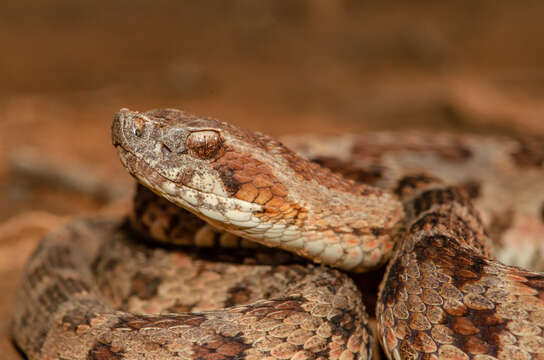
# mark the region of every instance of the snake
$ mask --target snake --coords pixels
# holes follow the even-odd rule
[[[544,278],[540,258],[544,228],[544,142],[537,138],[490,137],[464,134],[382,133],[290,136],[281,141],[209,118],[198,117],[179,110],[164,109],[141,112],[122,109],[113,117],[112,141],[124,166],[139,183],[130,216],[97,215],[78,219],[44,237],[25,265],[15,304],[11,331],[16,346],[31,359],[371,359],[378,341],[387,359],[544,359]],[[376,312],[377,328],[373,333],[363,300],[366,290],[350,274],[370,271],[385,265],[386,269],[379,290]]]

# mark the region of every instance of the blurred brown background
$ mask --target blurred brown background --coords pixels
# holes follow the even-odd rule
[[[544,135],[544,25],[544,2],[536,0],[517,2],[504,0],[430,1],[402,1],[316,0],[287,1],[271,0],[182,1],[21,0],[0,2],[0,250],[0,351],[2,358],[20,359],[8,340],[7,332],[16,283],[24,261],[43,233],[65,221],[69,216],[101,210],[119,211],[130,188],[130,179],[122,170],[110,144],[109,129],[112,114],[122,107],[140,110],[162,107],[176,107],[201,115],[211,116],[274,135],[288,133],[362,131],[366,129],[409,129],[418,128],[500,134],[511,133]]]

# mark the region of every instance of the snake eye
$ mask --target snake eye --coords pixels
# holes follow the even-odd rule
[[[188,137],[185,144],[186,148],[188,149],[190,154],[194,155],[202,159],[209,159],[215,156],[220,148],[221,148],[222,142],[221,138],[218,132],[210,130],[204,130],[191,133]]]
[[[144,133],[145,122],[144,120],[139,118],[135,118],[134,120],[134,124],[133,133],[136,137],[142,137]]]

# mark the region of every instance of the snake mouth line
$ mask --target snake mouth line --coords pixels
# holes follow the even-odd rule
[[[161,179],[170,183],[174,186],[186,188],[197,192],[202,194],[206,194],[218,197],[223,199],[230,200],[234,200],[245,203],[249,205],[259,206],[252,203],[237,199],[234,199],[211,192],[209,192],[196,188],[184,183],[180,183],[167,177],[159,172],[155,170],[153,166],[143,158],[130,151],[126,149],[120,144],[115,144],[116,148],[122,150],[121,158],[123,162],[127,162],[124,156],[129,155],[134,157],[139,162],[144,165],[145,168],[149,170],[154,170],[154,174],[160,177]]]
[[[204,218],[213,222],[215,226],[222,228],[229,228],[233,226],[246,229],[258,227],[260,222],[253,214],[263,210],[261,205],[250,203],[242,200],[230,198],[210,192],[200,190],[183,183],[179,183],[167,177],[159,172],[146,160],[123,147],[121,144],[114,144],[117,149],[122,162],[129,171],[140,183],[159,195],[164,197],[175,204],[184,208]]]

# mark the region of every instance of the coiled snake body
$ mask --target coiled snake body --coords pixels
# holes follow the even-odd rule
[[[501,248],[518,247],[523,240],[535,256],[521,255],[522,264],[536,266],[544,230],[542,208],[544,201],[544,148],[541,141],[498,140],[474,137],[372,134],[365,137],[354,136],[290,138],[288,142],[312,163],[265,135],[250,133],[218,121],[194,117],[178,110],[158,110],[142,113],[122,109],[115,117],[112,129],[113,141],[126,168],[147,190],[140,186],[130,226],[124,219],[96,218],[80,220],[46,237],[28,261],[18,294],[12,330],[17,345],[32,359],[368,359],[372,354],[373,339],[359,291],[347,275],[330,267],[357,273],[378,267],[390,259],[377,304],[378,337],[388,358],[396,359],[544,359],[544,275],[501,264],[492,258],[493,247],[500,243]],[[182,252],[167,245],[145,242],[146,238],[198,247]],[[331,267],[308,264],[291,253]],[[245,239],[289,252],[253,245]],[[503,249],[503,259],[512,251]],[[210,248],[222,244],[222,251]]]

